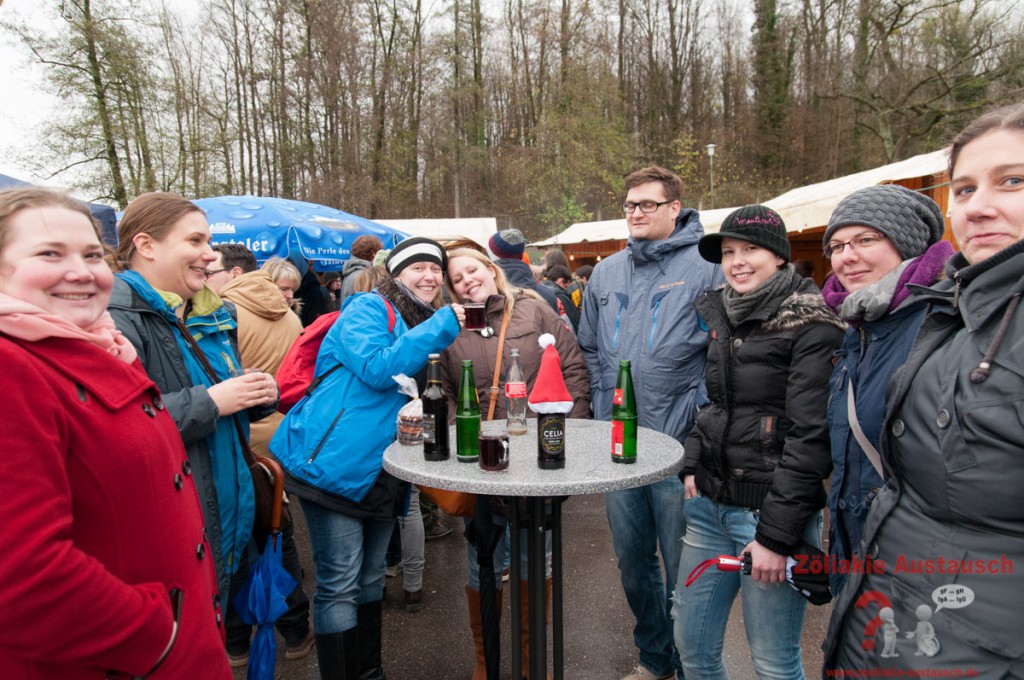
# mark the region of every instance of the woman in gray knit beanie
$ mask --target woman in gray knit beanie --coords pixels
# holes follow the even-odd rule
[[[834,472],[829,492],[830,552],[840,562],[851,559],[860,540],[867,511],[883,478],[851,426],[848,399],[855,395],[853,413],[866,441],[878,443],[884,413],[885,389],[893,372],[903,363],[925,314],[925,305],[911,298],[908,284],[930,285],[940,276],[944,263],[954,252],[949,242],[941,240],[945,224],[938,205],[927,196],[898,185],[879,185],[857,191],[841,201],[832,214],[822,243],[834,271],[821,290],[827,304],[851,326],[845,336],[831,382],[828,414]],[[839,569],[830,575],[830,585],[836,594],[847,578]]]

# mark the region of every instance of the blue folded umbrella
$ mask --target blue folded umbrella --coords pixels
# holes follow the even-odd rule
[[[276,642],[274,622],[287,611],[286,597],[297,587],[297,581],[282,567],[281,534],[277,533],[268,537],[266,547],[258,559],[251,565],[246,582],[234,598],[233,603],[243,622],[257,626],[257,631],[251,645],[246,680],[273,680],[276,661]]]

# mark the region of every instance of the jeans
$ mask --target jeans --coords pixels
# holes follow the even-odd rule
[[[317,582],[314,598],[314,627],[317,634],[339,633],[355,627],[357,606],[382,600],[386,565],[385,554],[394,524],[393,520],[372,520],[356,518],[331,510],[302,497],[301,503],[308,527],[311,541]]]
[[[649,485],[605,494],[605,505],[624,592],[636,621],[633,631],[634,642],[639,652],[639,663],[657,676],[665,676],[675,671],[681,676],[679,658],[674,646],[672,622],[670,618],[671,598],[679,566],[680,541],[686,529],[684,513],[684,487],[678,477],[672,476]]]
[[[497,590],[502,590],[502,574],[506,559],[506,555],[510,555],[510,533],[508,529],[508,520],[498,515],[492,515],[491,519],[495,526],[503,527],[502,536],[495,547],[492,557],[492,562],[494,566],[496,586]],[[479,590],[480,586],[478,557],[478,553],[473,542],[467,541],[467,556],[468,574],[467,583],[473,590]],[[524,527],[520,532],[520,572],[522,580],[527,580],[528,567],[527,556],[527,531]],[[545,548],[546,566],[545,572],[547,577],[551,577],[551,532],[546,530],[545,535],[546,544]],[[463,518],[465,526],[469,526],[470,518]]]
[[[420,490],[414,485],[410,485],[411,491],[407,512],[404,516],[397,518],[401,539],[401,559],[404,587],[406,591],[414,592],[422,589],[425,560],[425,537],[423,516],[420,510],[419,500]]]
[[[799,680],[805,678],[800,645],[807,601],[787,583],[764,584],[738,572],[724,572],[710,567],[689,587],[684,587],[687,575],[705,560],[724,554],[736,556],[753,540],[759,520],[759,514],[746,508],[719,504],[701,495],[686,502],[687,531],[684,539],[673,611],[675,622],[675,639],[687,679],[715,680],[728,678],[722,656],[724,638],[728,617],[737,593],[742,592],[743,619],[756,673],[760,679]],[[807,523],[803,540],[817,547],[821,544],[822,514],[818,511]]]

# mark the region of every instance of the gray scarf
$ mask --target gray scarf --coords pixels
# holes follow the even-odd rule
[[[790,290],[795,274],[792,264],[787,264],[768,279],[751,291],[745,294],[740,294],[727,284],[723,290],[722,299],[727,316],[733,327],[739,326],[750,314],[770,300]]]
[[[903,272],[913,260],[909,259],[902,262],[898,267],[878,281],[848,295],[839,310],[839,316],[843,319],[849,321],[873,321],[885,315],[889,308],[897,289],[897,285]]]

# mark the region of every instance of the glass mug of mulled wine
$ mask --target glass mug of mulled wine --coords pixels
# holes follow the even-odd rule
[[[483,330],[486,326],[486,322],[485,303],[465,302],[463,305],[465,312],[465,328],[468,330]]]
[[[509,438],[505,421],[486,421],[482,423],[478,439],[479,445],[479,465],[482,470],[490,472],[504,471],[508,469],[509,461]]]

